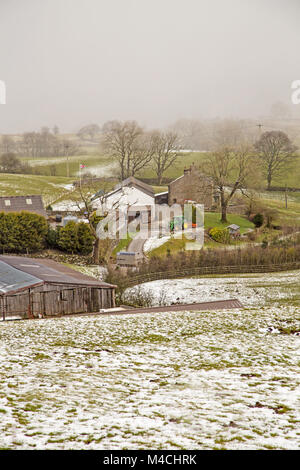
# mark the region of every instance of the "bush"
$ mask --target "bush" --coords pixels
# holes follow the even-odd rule
[[[57,229],[55,230],[50,227],[48,229],[47,238],[46,236],[47,246],[50,248],[56,249],[59,248],[59,243],[58,245],[59,239],[59,232],[61,228],[62,227],[57,227]]]
[[[140,285],[129,290],[129,292],[123,296],[122,300],[126,303],[126,305],[134,307],[151,307],[152,305],[153,297],[151,292],[148,292],[144,290]]]
[[[216,227],[213,227],[209,232],[210,237],[215,241],[221,243],[226,244],[230,243],[230,235],[228,229],[224,229]]]
[[[80,224],[73,221],[69,221],[65,227],[60,228],[57,243],[58,247],[65,252],[73,254],[77,253],[86,255],[92,253],[94,238],[89,227],[90,226],[82,222]]]
[[[13,212],[9,213],[0,213],[0,249],[2,252],[15,253],[26,253],[38,251],[44,248],[46,244],[46,238],[48,230],[48,226],[45,218],[37,214],[25,212],[16,213]]]
[[[257,237],[257,233],[256,235],[255,231],[250,231],[252,232],[248,232],[244,235],[249,239],[247,240],[254,241],[255,241]]]
[[[77,225],[78,247],[78,251],[80,254],[87,255],[91,253],[93,249],[94,239],[93,234],[92,236],[91,230],[88,224],[82,222],[78,224]]]
[[[252,220],[255,226],[258,228],[262,226],[264,222],[264,217],[261,213],[257,213],[253,218],[253,220]]]
[[[78,252],[79,244],[78,246],[77,226],[76,222],[72,221],[71,221],[66,224],[66,226],[61,228],[59,233],[58,244],[59,248],[68,253],[69,253],[73,254]]]
[[[21,162],[17,156],[13,153],[5,153],[7,154],[3,154],[0,158],[0,167],[2,172],[11,173],[15,173],[19,170],[21,166]]]

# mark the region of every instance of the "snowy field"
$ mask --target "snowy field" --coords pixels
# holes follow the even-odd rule
[[[300,271],[292,271],[290,272],[246,275],[242,275],[231,277],[210,277],[186,279],[163,280],[153,281],[127,290],[128,296],[136,290],[152,294],[152,306],[168,305],[179,303],[194,303],[218,300],[223,300],[237,298],[247,307],[264,305],[269,302],[283,301],[288,302],[294,294],[297,296],[299,301],[300,290]]]
[[[193,291],[187,291],[187,280],[165,281],[168,290],[175,285],[179,296],[186,290],[186,301],[194,300],[195,296],[216,289],[213,298],[236,296],[246,303],[247,309],[215,312],[193,312],[97,317],[85,317],[0,323],[1,380],[0,397],[0,447],[12,449],[266,449],[298,449],[300,442],[299,417],[299,354],[300,338],[295,332],[300,329],[299,300],[299,272],[262,276],[193,280],[201,283],[193,285]]]

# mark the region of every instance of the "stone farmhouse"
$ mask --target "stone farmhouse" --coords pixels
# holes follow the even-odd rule
[[[189,200],[204,205],[205,210],[211,210],[217,206],[219,197],[214,188],[213,180],[200,172],[200,171],[193,163],[189,168],[184,170],[184,174],[170,183],[168,186],[168,201],[169,205],[178,204],[182,205]]]

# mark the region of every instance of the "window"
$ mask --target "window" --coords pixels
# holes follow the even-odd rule
[[[32,205],[32,199],[28,198],[30,199],[26,199],[26,204],[31,205]]]
[[[11,201],[9,200],[5,200],[5,206],[11,206]]]

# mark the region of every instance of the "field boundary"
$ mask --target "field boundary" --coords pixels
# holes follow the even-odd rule
[[[202,275],[238,274],[264,273],[285,271],[296,270],[300,270],[300,262],[295,262],[293,263],[263,265],[245,265],[223,266],[205,266],[186,269],[182,269],[179,271],[170,271],[156,272],[132,276],[128,276],[126,284],[127,287],[132,287],[136,285],[157,280],[170,279],[183,278]]]

